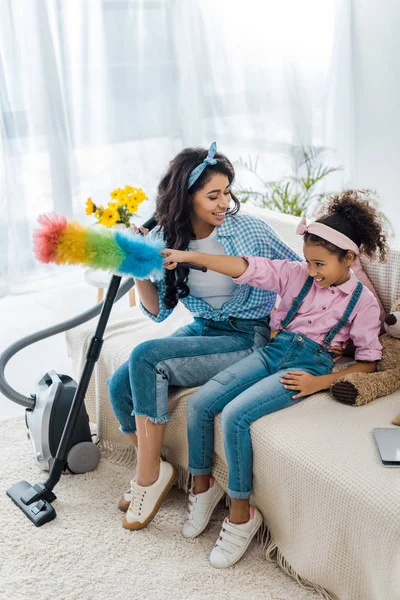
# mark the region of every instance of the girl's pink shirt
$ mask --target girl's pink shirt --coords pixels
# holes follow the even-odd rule
[[[352,270],[350,270],[350,279],[341,285],[322,288],[314,281],[310,290],[293,319],[285,329],[305,336],[322,345],[326,335],[337,323],[343,315],[358,281]],[[266,289],[276,292],[281,298],[278,308],[271,316],[271,327],[278,330],[282,329],[281,322],[291,308],[294,298],[298,295],[308,276],[307,263],[284,260],[272,260],[261,257],[243,256],[248,263],[248,267],[242,275],[234,280],[237,284],[248,284],[257,288]],[[382,347],[378,339],[381,327],[379,306],[373,294],[364,286],[360,297],[346,325],[335,336],[331,345],[336,346],[351,339],[356,347],[355,358],[359,361],[376,361],[382,357]]]

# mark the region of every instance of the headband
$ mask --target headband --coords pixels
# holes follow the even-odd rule
[[[203,162],[199,165],[193,169],[189,177],[188,189],[192,187],[192,186],[201,175],[208,165],[213,165],[217,164],[217,160],[214,157],[217,151],[216,142],[213,142],[210,147],[207,155]]]
[[[303,235],[307,233],[313,234],[327,241],[344,250],[352,250],[356,255],[360,255],[360,248],[350,238],[336,230],[324,224],[316,222],[312,223],[308,226],[305,217],[303,217],[297,228],[296,233],[299,235]]]

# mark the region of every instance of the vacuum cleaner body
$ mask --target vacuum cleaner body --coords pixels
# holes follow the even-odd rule
[[[77,383],[70,376],[58,374],[54,371],[49,371],[38,381],[36,388],[34,409],[26,409],[26,423],[28,430],[28,435],[32,444],[36,461],[42,471],[50,471],[53,461],[55,457],[77,387]],[[95,469],[100,460],[100,450],[92,441],[88,416],[83,402],[81,407],[68,449],[66,467],[73,473],[84,473]]]

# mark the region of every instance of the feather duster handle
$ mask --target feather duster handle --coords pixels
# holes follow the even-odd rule
[[[35,257],[40,261],[45,263],[68,264],[80,264],[95,269],[105,270],[110,272],[142,279],[152,276],[155,280],[163,277],[163,263],[164,259],[159,253],[166,245],[158,238],[144,237],[138,234],[134,234],[130,231],[124,232],[100,228],[88,228],[73,220],[68,220],[62,216],[52,213],[40,215],[38,219],[40,227],[35,230],[33,236],[33,244]]]

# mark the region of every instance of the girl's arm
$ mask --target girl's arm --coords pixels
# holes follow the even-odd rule
[[[166,249],[160,253],[166,258],[163,266],[168,269],[174,269],[179,262],[186,262],[205,267],[210,270],[235,278],[239,277],[248,269],[248,264],[246,260],[240,257],[208,254],[197,252]]]

